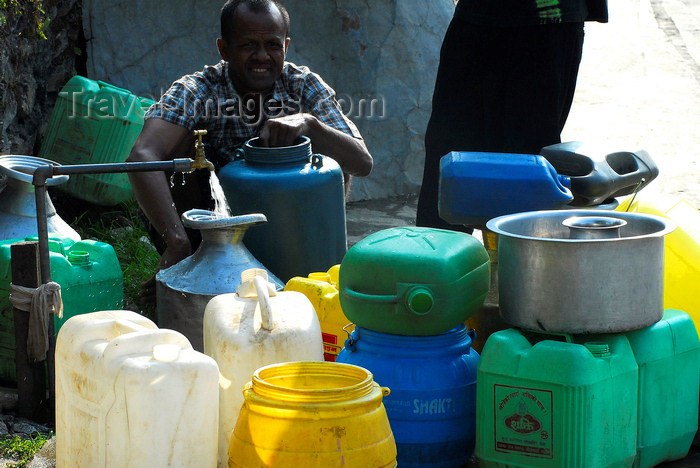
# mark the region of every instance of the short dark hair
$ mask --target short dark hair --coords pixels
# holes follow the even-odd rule
[[[233,32],[233,21],[236,9],[241,5],[244,4],[252,11],[256,13],[271,11],[272,7],[277,8],[282,16],[287,36],[290,29],[290,18],[287,10],[280,0],[228,0],[223,6],[221,10],[221,36],[223,40],[228,40]]]

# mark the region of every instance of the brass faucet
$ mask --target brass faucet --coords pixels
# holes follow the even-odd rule
[[[207,134],[207,130],[194,130],[193,134],[197,137],[197,141],[195,143],[195,159],[192,164],[192,169],[199,169],[197,168],[205,169],[209,169],[210,171],[214,171],[214,165],[210,161],[206,159],[205,155],[204,146],[202,140],[202,136]]]

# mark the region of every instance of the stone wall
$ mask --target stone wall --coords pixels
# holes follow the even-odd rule
[[[39,148],[40,138],[61,87],[75,73],[76,53],[80,51],[81,17],[80,0],[43,0],[43,8],[50,21],[45,32],[45,39],[38,35],[36,23],[31,6],[26,7],[27,14],[7,14],[5,24],[0,27],[0,120],[0,154],[16,154],[37,155]]]
[[[423,138],[431,107],[431,100],[442,40],[454,10],[454,0],[350,0],[334,1],[285,0],[292,19],[289,60],[309,67],[321,75],[338,93],[345,111],[359,127],[375,160],[375,169],[369,177],[355,179],[351,200],[377,198],[418,192],[421,180],[424,155]],[[142,96],[156,98],[176,79],[220,60],[215,43],[219,33],[219,13],[223,0],[151,0],[144,2],[133,0],[83,0],[83,20],[87,38],[88,78],[109,82]]]

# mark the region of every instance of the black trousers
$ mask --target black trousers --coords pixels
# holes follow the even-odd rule
[[[440,158],[452,151],[466,151],[538,154],[543,146],[558,143],[572,103],[583,45],[583,23],[569,23],[516,27],[496,27],[470,24],[458,18],[453,18],[443,42],[433,98],[432,111],[425,137],[426,152],[423,179],[419,197],[416,225],[470,232],[471,229],[446,223],[438,215],[439,166]]]

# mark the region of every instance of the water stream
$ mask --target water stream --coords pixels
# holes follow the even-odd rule
[[[218,178],[214,171],[210,171],[209,183],[211,192],[212,199],[214,200],[214,209],[213,213],[215,218],[224,218],[233,217]],[[169,182],[172,189],[175,185],[175,173],[173,173],[170,178]],[[185,186],[185,177],[183,173],[181,185]]]
[[[210,183],[211,194],[214,201],[214,215],[218,218],[227,218],[232,216],[231,212],[218,178],[214,171],[210,171],[209,183]]]

